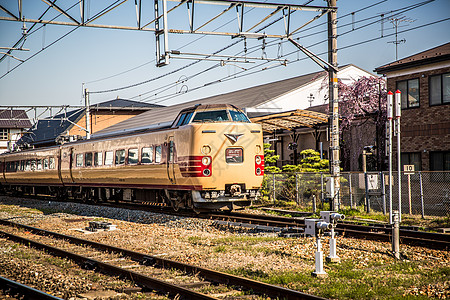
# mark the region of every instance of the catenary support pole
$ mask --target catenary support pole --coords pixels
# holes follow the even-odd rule
[[[339,197],[335,196],[340,193],[340,159],[339,136],[339,122],[338,99],[338,88],[337,65],[337,10],[333,10],[328,13],[328,63],[335,68],[328,68],[329,86],[329,124],[331,140],[330,141],[330,173],[334,180],[334,191],[335,195],[332,195],[332,210],[337,210]],[[327,0],[329,7],[336,7],[336,0]]]

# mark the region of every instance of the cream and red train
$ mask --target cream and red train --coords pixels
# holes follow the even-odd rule
[[[242,111],[231,105],[198,105],[181,111],[170,127],[141,131],[119,136],[100,137],[51,147],[8,153],[0,155],[0,183],[5,190],[11,193],[51,194],[60,198],[74,198],[94,202],[98,201],[119,200],[160,203],[167,203],[175,208],[186,207],[197,210],[208,209],[232,209],[236,206],[246,206],[257,196],[264,175],[264,162],[262,130],[260,125],[251,123]]]

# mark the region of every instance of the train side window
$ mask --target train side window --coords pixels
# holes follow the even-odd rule
[[[50,157],[49,160],[49,169],[55,169],[55,159],[54,157]]]
[[[153,147],[143,147],[142,150],[141,159],[141,163],[152,163],[153,161]]]
[[[43,161],[43,167],[45,170],[49,168],[49,162],[48,158],[45,158]]]
[[[159,145],[155,147],[155,163],[160,163],[161,161],[162,153],[161,149],[162,149],[160,145]]]
[[[25,171],[30,171],[31,169],[31,161],[29,160],[27,160],[25,166]]]
[[[39,159],[37,161],[37,170],[42,170],[42,161],[43,160]]]
[[[187,114],[182,114],[179,119],[176,125],[176,127],[181,126],[183,124]]]
[[[11,165],[10,164],[12,163],[8,162],[6,164],[6,172],[10,172],[11,168]]]
[[[115,157],[115,163],[116,165],[120,165],[125,163],[125,150],[116,150]]]
[[[25,162],[23,159],[20,163],[20,171],[24,171],[25,169]]]
[[[83,154],[76,154],[76,167],[82,167],[83,165]]]
[[[137,148],[133,148],[128,150],[128,164],[137,164],[138,162],[138,154],[139,152]]]
[[[186,117],[183,122],[180,126],[185,125],[189,123],[194,113],[195,112],[191,112],[187,114]]]
[[[112,165],[113,163],[113,151],[106,151],[105,154],[105,163],[103,164],[108,165]]]
[[[94,154],[94,165],[97,166],[102,166],[103,158],[103,152],[97,152],[95,153]]]
[[[33,159],[31,161],[31,170],[34,171],[36,170],[36,161],[37,160]]]
[[[87,152],[89,153],[85,153],[85,166],[87,167],[91,167],[93,163],[93,156],[92,152]]]

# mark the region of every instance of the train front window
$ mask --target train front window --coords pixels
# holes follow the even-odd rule
[[[209,111],[197,112],[192,122],[212,122],[229,121],[229,118],[226,110],[220,110],[216,111]]]
[[[230,110],[230,114],[233,121],[240,122],[250,123],[250,121],[247,116],[243,113],[238,111]]]

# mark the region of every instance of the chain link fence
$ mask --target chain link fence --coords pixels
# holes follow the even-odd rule
[[[450,171],[430,172],[421,171],[411,173],[401,172],[401,198],[399,202],[398,172],[392,172],[392,187],[389,186],[389,172],[369,172],[365,173],[341,172],[341,186],[339,202],[341,207],[363,208],[368,211],[390,212],[390,193],[392,193],[392,210],[400,210],[402,214],[429,216],[448,216],[450,212]],[[329,174],[321,173],[277,173],[273,174],[266,174],[263,185],[263,195],[273,202],[281,201],[294,202],[304,211],[315,212],[323,208],[326,201],[326,184]]]

